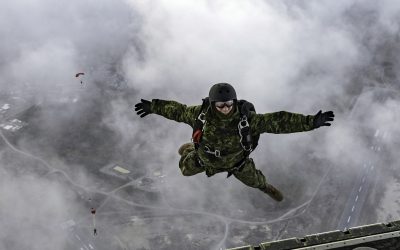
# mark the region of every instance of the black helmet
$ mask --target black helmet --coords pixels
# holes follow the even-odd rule
[[[230,100],[237,100],[237,98],[235,90],[230,84],[226,83],[217,83],[210,88],[209,94],[209,98],[210,102],[224,102]]]

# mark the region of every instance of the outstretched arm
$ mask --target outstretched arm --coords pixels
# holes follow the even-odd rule
[[[140,117],[143,117],[147,115],[152,113],[160,115],[168,119],[173,120],[179,122],[183,122],[191,126],[192,126],[200,110],[201,106],[188,106],[174,101],[155,99],[154,98],[151,102],[143,99],[142,98],[141,102],[135,105],[135,110]]]
[[[328,122],[333,121],[334,115],[332,111],[325,112],[323,113],[319,112],[315,115],[306,115],[288,112],[284,111],[279,112],[262,114],[253,114],[251,122],[251,129],[259,133],[275,133],[275,134],[300,132],[312,130],[321,126],[331,126]]]

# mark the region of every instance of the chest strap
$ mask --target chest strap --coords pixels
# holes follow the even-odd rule
[[[253,149],[252,146],[252,138],[251,136],[249,123],[246,115],[243,115],[238,125],[238,129],[240,137],[240,142],[243,149],[243,150],[249,154],[251,153]]]

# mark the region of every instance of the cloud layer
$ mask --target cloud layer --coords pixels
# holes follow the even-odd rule
[[[235,87],[239,98],[253,102],[259,114],[283,110],[313,115],[321,109],[335,111],[336,119],[332,126],[307,133],[288,135],[262,135],[259,148],[252,154],[256,163],[271,182],[283,189],[288,201],[280,209],[284,211],[309,199],[322,176],[331,164],[352,175],[370,155],[369,139],[378,129],[387,135],[381,139],[388,157],[382,167],[389,168],[396,164],[394,158],[399,149],[400,131],[398,127],[400,105],[398,80],[395,73],[399,70],[399,18],[400,4],[396,1],[232,1],[140,1],[136,0],[116,1],[47,1],[18,0],[0,4],[0,31],[3,35],[0,45],[0,86],[4,95],[20,97],[43,108],[32,123],[39,127],[37,134],[18,138],[17,145],[30,152],[34,152],[76,175],[90,173],[105,165],[121,159],[149,172],[161,168],[166,175],[162,194],[176,207],[207,211],[229,216],[238,211],[251,211],[243,217],[250,218],[251,212],[268,208],[275,212],[276,204],[264,198],[261,205],[254,205],[254,198],[263,194],[248,188],[233,178],[227,180],[222,175],[209,178],[204,176],[184,177],[179,173],[177,147],[190,140],[191,128],[151,115],[142,120],[133,113],[132,106],[141,99],[170,99],[191,105],[200,104],[201,98],[207,96],[210,86],[217,82],[229,82]],[[62,218],[74,217],[72,213],[82,205],[76,200],[71,206],[78,208],[66,211],[63,206],[70,201],[61,195],[65,187],[39,177],[12,172],[7,168],[2,173],[1,201],[8,204],[1,212],[7,225],[31,220],[22,234],[35,230],[35,235],[24,237],[27,245],[43,234],[54,233],[54,241],[47,243],[37,242],[38,249],[46,244],[53,247],[63,244],[64,236],[52,231],[44,222],[47,217]],[[0,234],[12,242],[19,238],[16,227],[0,230]],[[310,157],[330,164],[307,167]],[[33,207],[26,215],[19,214],[23,207]],[[74,77],[77,72],[86,72],[82,78]],[[74,157],[83,151],[88,157]],[[81,180],[96,178],[89,174]],[[5,143],[1,150],[10,150]],[[48,195],[36,199],[42,192]],[[41,225],[45,229],[36,231]]]

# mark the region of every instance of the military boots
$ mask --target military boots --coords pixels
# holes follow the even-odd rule
[[[276,201],[280,202],[281,201],[283,200],[283,196],[282,193],[273,186],[270,184],[266,183],[266,187],[262,188],[260,188],[260,190],[267,194]]]
[[[194,143],[190,142],[191,143],[186,143],[181,146],[178,151],[179,155],[182,156],[185,150],[188,149],[194,149]]]

